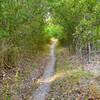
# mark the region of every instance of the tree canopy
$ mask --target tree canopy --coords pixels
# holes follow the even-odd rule
[[[30,52],[36,52],[44,47],[44,45],[48,43],[48,40],[52,37],[58,38],[61,44],[73,49],[76,53],[76,51],[82,49],[87,48],[90,43],[92,49],[93,48],[94,48],[98,50],[100,47],[100,1],[98,0],[41,0],[9,0],[1,0],[0,3],[0,38],[1,50],[2,52],[5,47],[6,51],[3,52],[5,56],[5,53],[5,52],[9,52],[7,54],[12,55],[12,52],[16,52],[16,47],[19,52],[21,51]],[[7,60],[9,57],[7,59],[7,57],[3,59]]]

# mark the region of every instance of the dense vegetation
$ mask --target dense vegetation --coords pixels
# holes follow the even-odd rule
[[[77,52],[77,53],[81,53],[83,48],[84,49],[88,49],[89,52],[91,49],[95,50],[99,49],[100,41],[99,42],[100,36],[100,4],[99,0],[51,0],[47,0],[43,1],[39,0],[35,1],[36,0],[28,0],[30,1],[24,0],[10,0],[12,1],[6,0],[1,0],[0,3],[0,40],[1,48],[0,52],[1,56],[0,63],[3,69],[4,64],[10,66],[14,66],[14,64],[18,57],[20,51],[34,52],[42,48],[42,47],[48,40],[50,38],[53,36],[59,39],[62,44]]]
[[[45,9],[46,8],[42,7],[42,3],[40,3],[40,0],[34,1],[36,0],[28,0],[30,1],[24,0],[3,0],[1,1],[0,2],[0,42],[1,46],[0,47],[0,57],[1,55],[0,62],[0,66],[3,68],[5,65],[10,66],[14,66],[16,61],[17,61],[18,57],[19,55],[20,57],[20,52],[26,52],[24,51],[31,53],[31,52],[33,53],[37,51],[39,47],[40,49],[44,44],[46,40],[44,37],[44,33],[43,32],[45,21],[44,22],[45,14]]]
[[[55,19],[55,22],[62,26],[64,28],[62,38],[60,40],[63,45],[67,46],[71,49],[78,53],[78,54],[82,54],[82,50],[86,49],[85,50],[89,53],[92,51],[90,50],[98,50],[100,47],[100,2],[97,0],[62,0],[58,1],[52,0],[51,4],[51,8],[50,10],[53,15]]]
[[[34,56],[36,54],[40,51],[44,50],[45,46],[49,43],[50,38],[54,37],[58,39],[61,46],[63,46],[69,48],[70,53],[74,53],[80,55],[81,59],[85,53],[86,54],[88,55],[88,62],[92,61],[91,60],[91,54],[98,52],[99,52],[100,46],[100,1],[98,0],[0,0],[0,74],[1,74],[5,73],[5,69],[6,70],[17,67],[18,62],[20,59],[21,55],[32,55]]]

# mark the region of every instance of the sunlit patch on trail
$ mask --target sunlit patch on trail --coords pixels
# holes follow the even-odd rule
[[[57,39],[53,37],[52,39],[51,37],[51,41],[54,43],[57,43],[58,41],[58,39]]]
[[[65,75],[65,73],[59,73],[53,76],[43,80],[44,79],[39,79],[37,82],[38,84],[41,83],[39,84],[44,83],[50,83],[58,79],[59,78],[66,76]]]
[[[51,83],[60,78],[62,78],[68,76],[74,75],[76,73],[80,73],[78,72],[82,73],[87,74],[80,69],[76,70],[75,68],[74,70],[70,70],[65,72],[63,71],[58,73],[51,77],[44,79],[42,79],[42,78],[37,81],[38,84],[47,83]]]

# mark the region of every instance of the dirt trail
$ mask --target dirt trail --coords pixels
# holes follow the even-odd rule
[[[48,63],[46,69],[45,67],[44,73],[42,77],[38,82],[40,83],[40,85],[35,92],[36,93],[33,93],[31,98],[29,99],[32,100],[45,100],[47,95],[50,90],[50,86],[52,79],[52,78],[54,74],[55,67],[56,61],[56,57],[55,52],[56,42],[53,42],[50,49],[50,62]]]

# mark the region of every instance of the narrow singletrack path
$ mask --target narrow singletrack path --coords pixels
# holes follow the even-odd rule
[[[46,67],[44,71],[44,73],[42,77],[39,82],[40,82],[40,85],[35,92],[36,93],[33,93],[31,98],[29,99],[32,100],[45,100],[47,95],[48,95],[48,94],[50,90],[50,85],[52,80],[52,76],[53,78],[55,68],[56,60],[55,50],[56,46],[56,42],[55,41],[51,44],[50,53],[50,60]]]

